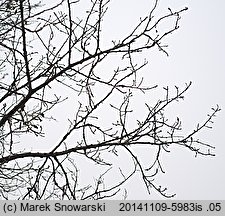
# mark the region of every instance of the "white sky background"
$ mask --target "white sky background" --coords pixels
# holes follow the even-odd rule
[[[180,29],[167,39],[168,49],[170,57],[166,57],[164,54],[155,52],[149,59],[149,65],[146,70],[150,69],[147,79],[152,83],[157,83],[162,87],[167,85],[171,87],[175,85],[183,87],[186,82],[192,81],[194,83],[186,94],[185,101],[176,105],[176,111],[172,110],[171,115],[177,115],[182,118],[183,128],[187,130],[195,127],[197,123],[203,121],[213,105],[219,104],[222,109],[215,121],[212,130],[205,130],[201,132],[200,137],[216,147],[216,157],[199,157],[195,158],[193,153],[183,149],[174,148],[170,154],[164,156],[163,160],[166,173],[159,177],[163,186],[168,187],[169,191],[177,194],[176,199],[225,199],[225,171],[223,167],[225,163],[225,146],[224,142],[225,138],[224,128],[225,116],[225,102],[223,94],[225,87],[224,83],[225,79],[225,44],[224,40],[225,36],[225,29],[224,25],[225,15],[224,10],[225,6],[225,2],[221,0],[211,1],[197,0],[199,1],[183,0],[162,0],[160,4],[159,12],[165,12],[168,6],[173,10],[178,10],[186,6],[190,9],[183,14],[180,24]],[[145,15],[150,8],[152,0],[113,0],[110,5],[112,6],[108,13],[111,23],[108,29],[110,37],[117,36],[118,32],[123,32],[137,22],[139,17]],[[133,179],[128,191],[128,198],[133,199],[160,199],[158,195],[153,193],[151,197],[145,193],[145,189]]]
[[[225,55],[225,29],[224,25],[225,15],[224,10],[225,6],[225,2],[221,0],[211,1],[197,0],[199,1],[183,0],[165,0],[159,2],[162,7],[162,11],[169,7],[174,11],[186,6],[190,9],[183,14],[179,30],[168,38],[167,42],[170,56],[167,57],[161,53],[151,56],[148,68],[150,69],[149,80],[153,80],[161,86],[173,85],[184,86],[185,82],[193,81],[193,85],[186,95],[184,102],[177,104],[176,111],[172,110],[171,115],[175,114],[182,117],[183,127],[191,129],[196,126],[197,122],[203,121],[212,106],[219,104],[222,110],[218,115],[211,131],[205,130],[201,132],[200,137],[212,144],[216,147],[216,157],[199,157],[195,158],[193,153],[182,149],[173,149],[170,154],[163,157],[166,174],[162,175],[161,181],[163,186],[168,187],[169,191],[177,193],[176,199],[225,199],[225,172],[224,168],[225,160],[225,147],[224,143],[225,137],[224,129],[225,115],[224,107],[225,103],[223,92],[225,92],[225,63],[224,59]],[[150,1],[144,0],[139,1],[117,0],[112,3],[115,12],[117,11],[116,19],[122,19],[128,22],[133,19],[134,15],[146,11]],[[135,187],[130,186],[129,199],[142,199],[149,198],[136,184]],[[159,195],[154,195],[150,198],[159,199]]]
[[[181,118],[183,125],[184,131],[189,132],[196,127],[197,123],[203,121],[211,111],[211,107],[219,104],[222,110],[215,119],[212,130],[205,130],[201,132],[200,137],[204,140],[216,147],[216,157],[204,157],[198,156],[196,159],[194,153],[181,148],[172,148],[170,154],[162,154],[162,160],[166,173],[159,176],[156,181],[164,187],[167,187],[169,192],[177,194],[176,199],[225,199],[225,170],[223,167],[225,163],[225,146],[224,142],[225,138],[224,128],[225,116],[225,102],[223,94],[225,87],[224,83],[225,79],[225,44],[224,40],[225,36],[225,29],[224,25],[225,15],[224,11],[225,3],[223,0],[206,1],[202,0],[161,0],[157,11],[163,15],[167,12],[168,6],[173,10],[178,10],[187,6],[189,10],[182,14],[182,18],[180,21],[180,29],[166,39],[165,43],[169,45],[168,49],[169,57],[161,52],[155,51],[147,57],[149,64],[144,70],[145,78],[145,83],[150,85],[159,84],[159,89],[165,86],[173,87],[175,85],[182,87],[191,80],[193,84],[187,93],[184,101],[176,104],[168,111],[174,120],[177,115]],[[111,0],[110,7],[106,16],[105,35],[110,41],[121,35],[127,35],[135,25],[141,16],[145,16],[153,4],[153,0]],[[128,199],[161,199],[162,197],[153,192],[151,196],[146,193],[146,189],[141,185],[138,178],[134,178],[125,185],[128,191]],[[52,133],[51,137],[46,140],[54,144],[55,139],[59,139],[59,135],[67,130],[58,123],[58,127],[51,128]],[[64,118],[62,110],[60,111],[61,119]],[[40,146],[40,151],[46,143]],[[137,108],[139,103],[137,99]]]

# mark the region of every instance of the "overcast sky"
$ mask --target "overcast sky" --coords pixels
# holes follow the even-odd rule
[[[168,49],[169,57],[161,52],[154,52],[148,56],[149,65],[146,68],[147,72],[145,82],[151,86],[158,83],[160,88],[167,86],[173,87],[174,85],[183,87],[190,81],[194,82],[191,88],[186,94],[185,100],[181,103],[176,103],[176,108],[168,111],[170,116],[179,116],[182,120],[184,131],[189,132],[196,127],[197,123],[203,121],[211,111],[210,108],[218,104],[222,109],[215,120],[212,130],[204,130],[198,135],[203,140],[216,147],[215,151],[216,157],[195,157],[194,153],[181,148],[172,148],[170,154],[162,154],[163,165],[166,173],[157,177],[157,182],[164,187],[167,187],[169,192],[177,194],[176,199],[225,199],[225,171],[224,167],[225,161],[225,135],[224,131],[225,113],[225,102],[224,97],[225,87],[224,83],[225,79],[225,44],[224,40],[225,36],[225,28],[224,24],[225,16],[224,10],[225,4],[223,0],[206,1],[202,0],[161,0],[158,8],[157,13],[161,14],[168,13],[168,6],[173,10],[178,10],[188,6],[189,10],[182,15],[180,22],[180,29],[168,37],[165,42],[169,45]],[[110,23],[105,26],[105,35],[111,40],[130,32],[141,16],[145,16],[153,4],[153,0],[113,0],[111,1],[105,23]],[[153,192],[151,196],[148,195],[145,188],[139,184],[138,176],[128,182],[126,185],[128,192],[128,199],[161,199],[162,197]],[[54,143],[62,131],[62,126],[55,127],[50,138],[48,137],[45,142]],[[47,144],[43,144],[40,149]]]
[[[185,82],[193,81],[193,85],[186,95],[185,101],[178,105],[176,112],[182,119],[184,127],[188,128],[195,127],[197,123],[203,121],[210,109],[218,103],[222,110],[215,120],[212,130],[205,130],[200,133],[201,138],[216,147],[215,151],[216,157],[199,157],[195,158],[193,153],[182,149],[173,149],[170,155],[164,157],[164,164],[166,172],[161,179],[162,185],[168,187],[169,191],[177,193],[176,199],[225,199],[225,171],[224,167],[225,161],[225,135],[224,131],[225,115],[225,102],[224,98],[225,86],[224,84],[225,80],[225,28],[224,24],[225,16],[224,10],[225,4],[223,0],[208,1],[200,0],[196,1],[186,0],[164,0],[160,2],[162,11],[168,7],[173,10],[177,10],[187,6],[189,10],[183,14],[179,30],[167,39],[168,49],[170,56],[168,57],[160,53],[153,56],[148,67],[154,72],[154,78],[152,72],[149,76],[162,86],[170,86],[177,85],[183,86]],[[117,19],[123,18],[127,22],[134,20],[134,14],[138,14],[145,13],[151,0],[130,1],[126,0],[115,0],[112,4],[117,14]],[[129,194],[131,199],[144,199],[149,197],[137,187],[136,192],[132,186]],[[153,193],[152,198],[156,199],[161,198]]]

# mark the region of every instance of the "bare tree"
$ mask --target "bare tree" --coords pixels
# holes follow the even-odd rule
[[[186,8],[177,11],[169,9],[161,17],[155,16],[160,2],[156,0],[146,16],[143,16],[130,32],[119,40],[112,38],[104,38],[104,19],[111,4],[109,0],[91,0],[87,1],[71,0],[54,1],[46,5],[38,2],[27,0],[0,0],[0,149],[0,195],[2,199],[101,199],[114,196],[122,189],[125,182],[137,174],[141,176],[140,183],[144,183],[149,194],[154,190],[164,197],[174,197],[170,194],[154,180],[159,172],[164,172],[163,165],[160,157],[163,152],[169,152],[170,146],[181,146],[197,154],[212,156],[214,147],[198,139],[196,135],[204,128],[211,128],[212,119],[220,109],[217,105],[202,124],[198,124],[190,134],[182,134],[180,118],[172,121],[166,117],[166,109],[176,102],[182,100],[191,83],[186,84],[183,89],[176,87],[172,90],[165,86],[165,95],[155,102],[148,99],[148,95],[158,87],[156,85],[144,86],[144,80],[141,75],[144,71],[148,62],[144,57],[146,53],[150,52],[156,47],[161,52],[168,54],[163,40],[179,28],[179,21]],[[52,135],[46,125],[50,125],[53,132],[61,115],[69,117],[60,134],[54,133],[56,142],[50,143],[47,138]],[[136,149],[144,149],[148,154],[148,158],[143,158],[137,153]],[[134,99],[139,96],[144,98],[142,103],[134,104]],[[85,183],[84,175],[91,176],[93,181]],[[141,108],[144,112],[137,114],[137,108]],[[168,22],[168,29],[160,28]],[[57,107],[61,111],[55,116]],[[31,142],[29,146],[25,145],[27,141]],[[142,63],[139,59],[143,56]],[[43,146],[47,147],[40,150]]]

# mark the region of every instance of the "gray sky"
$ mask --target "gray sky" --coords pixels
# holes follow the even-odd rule
[[[163,157],[166,173],[159,178],[163,186],[168,187],[169,191],[177,193],[176,199],[225,199],[225,171],[223,167],[225,163],[225,147],[224,143],[225,137],[224,129],[225,115],[225,101],[222,95],[225,90],[225,63],[224,59],[225,55],[225,29],[224,25],[225,15],[224,10],[225,6],[225,2],[221,0],[209,1],[200,0],[196,1],[186,0],[165,0],[160,3],[163,12],[168,6],[174,11],[186,6],[190,9],[183,14],[180,24],[180,28],[175,34],[171,35],[167,41],[170,56],[168,57],[159,53],[152,57],[149,67],[152,71],[149,75],[151,80],[154,80],[162,86],[173,85],[183,86],[185,82],[193,81],[193,85],[186,95],[185,101],[176,106],[176,114],[171,111],[171,115],[177,114],[182,117],[184,128],[190,129],[195,127],[197,123],[203,121],[207,114],[214,105],[219,104],[222,109],[215,120],[212,130],[205,130],[200,133],[201,138],[216,147],[215,152],[217,157],[199,157],[195,158],[193,153],[183,149],[174,148],[169,155]],[[122,1],[117,0],[115,8],[119,8],[121,2],[126,5],[130,2],[131,8],[127,6],[127,10],[120,8],[116,18],[126,17],[126,13],[129,13],[129,18],[124,18],[128,21],[129,19],[133,20],[132,15],[137,12],[145,11],[148,3],[153,1],[142,0],[138,1]],[[135,192],[130,191],[130,199],[141,199],[150,198],[138,188]],[[152,198],[156,199],[161,198],[153,193]]]
[[[169,45],[168,49],[169,57],[161,52],[154,52],[148,56],[149,64],[146,68],[147,73],[145,82],[150,85],[159,84],[159,88],[166,86],[172,87],[175,85],[182,87],[191,80],[193,84],[187,93],[184,101],[175,105],[168,112],[171,117],[179,116],[182,120],[184,132],[189,132],[196,127],[197,123],[203,121],[211,111],[210,108],[218,104],[222,109],[215,120],[212,130],[203,130],[199,135],[199,137],[216,147],[215,151],[216,157],[195,157],[194,153],[181,148],[171,148],[171,153],[162,155],[163,165],[166,173],[158,176],[157,183],[161,184],[163,187],[167,187],[169,192],[177,194],[176,199],[225,199],[225,171],[223,167],[225,163],[225,144],[224,146],[225,134],[223,131],[225,119],[225,101],[222,92],[225,92],[225,63],[224,59],[225,45],[225,28],[223,22],[225,18],[224,8],[225,4],[222,0],[207,1],[201,0],[196,1],[186,0],[161,0],[157,12],[163,15],[169,6],[172,10],[179,10],[186,6],[190,9],[183,14],[180,23],[180,29],[168,37],[165,42]],[[109,4],[110,8],[106,17],[105,24],[105,36],[113,39],[116,39],[122,35],[129,33],[132,28],[139,21],[139,17],[146,15],[151,8],[153,0],[114,0]],[[161,199],[162,197],[153,192],[151,196],[147,195],[144,187],[139,184],[138,175],[126,184],[128,192],[128,199]],[[61,133],[65,132],[67,128],[62,129],[63,121],[68,121],[60,110],[62,125],[54,126],[54,132],[51,125],[49,127],[52,131],[52,135],[46,138],[39,150],[47,148],[45,143],[55,143]],[[41,142],[38,138],[37,143]]]

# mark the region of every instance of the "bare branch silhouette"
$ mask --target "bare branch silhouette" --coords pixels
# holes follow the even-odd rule
[[[170,198],[174,196],[154,180],[159,172],[165,172],[163,162],[160,157],[162,152],[169,152],[170,146],[181,146],[188,149],[197,155],[214,156],[214,147],[197,138],[198,132],[211,127],[212,121],[220,109],[217,105],[203,122],[188,134],[182,133],[181,121],[178,117],[173,123],[166,114],[167,107],[184,99],[185,92],[191,87],[191,82],[180,88],[175,86],[173,92],[169,86],[164,88],[165,94],[155,102],[147,100],[148,94],[159,87],[155,84],[144,86],[144,78],[140,73],[144,71],[148,62],[143,56],[143,60],[136,62],[137,55],[142,56],[142,52],[149,52],[156,47],[161,52],[168,54],[164,39],[178,29],[181,16],[187,9],[173,10],[169,9],[164,15],[159,17],[155,16],[159,4],[157,0],[146,16],[142,17],[133,29],[125,36],[121,36],[120,41],[110,37],[110,45],[105,45],[107,40],[103,37],[104,19],[110,7],[110,0],[99,0],[87,1],[86,8],[81,1],[63,0],[50,4],[32,3],[28,0],[5,0],[0,3],[0,134],[0,196],[4,199],[104,199],[112,197],[120,192],[126,182],[138,173],[142,176],[140,182],[144,183],[149,194],[155,189],[161,196]],[[50,123],[53,133],[57,122],[57,117],[68,114],[68,125],[62,125],[61,134],[54,133],[57,141],[51,143],[46,138],[51,135],[45,126]],[[136,148],[142,148],[152,156],[146,164],[141,156],[136,152]],[[146,96],[146,100],[134,106],[133,101],[136,95]],[[137,107],[142,107],[144,111],[140,116],[134,114]],[[168,20],[173,20],[172,24],[168,21],[168,28],[164,30],[159,27]],[[84,174],[91,176],[88,183],[82,180]],[[75,11],[80,7],[84,7],[78,18]],[[55,116],[55,109],[60,108],[59,116]],[[24,140],[29,140],[30,146],[24,144]],[[127,162],[126,166],[129,170],[125,169],[123,159]],[[40,150],[45,145],[49,148]],[[72,115],[68,110],[73,110]],[[112,183],[112,175],[115,179]]]

